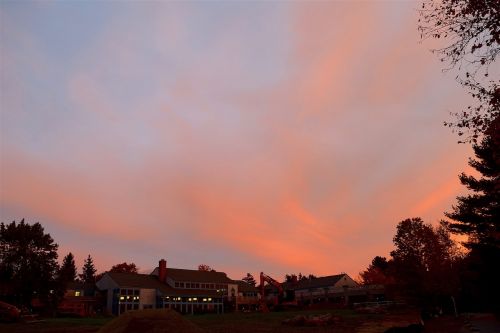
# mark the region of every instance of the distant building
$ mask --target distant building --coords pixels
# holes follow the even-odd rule
[[[337,304],[342,306],[349,305],[355,302],[362,302],[370,300],[379,300],[384,298],[384,290],[383,286],[361,286],[346,273],[341,274],[304,279],[299,281],[288,282],[282,283],[282,287],[285,293],[285,300],[290,300],[295,299],[300,305],[309,305],[323,303]],[[270,285],[266,285],[266,296],[269,300],[278,296],[278,292],[276,288]]]
[[[208,312],[221,313],[230,308],[237,308],[238,297],[252,291],[240,291],[239,282],[229,279],[225,272],[205,271],[171,268],[167,268],[167,263],[163,259],[159,261],[159,266],[150,274],[116,273],[106,273],[96,284],[98,288],[106,293],[106,307],[108,312],[117,315],[130,310],[154,308],[171,308],[183,313],[193,313]]]
[[[246,282],[241,280],[236,280],[238,281],[234,281],[238,286],[238,290],[237,295],[234,300],[235,306],[235,311],[254,311],[258,309],[259,303],[259,299],[260,299],[258,290],[255,286],[251,285]]]
[[[327,301],[335,303],[342,303],[347,302],[346,295],[347,291],[354,288],[359,288],[359,284],[346,274],[342,274],[320,277],[299,281],[293,289],[297,300],[304,303],[315,303]]]
[[[57,309],[59,314],[66,315],[88,316],[92,315],[101,310],[102,306],[102,300],[99,293],[97,291],[94,284],[79,282],[69,282],[66,288],[66,291],[63,298],[59,304]]]

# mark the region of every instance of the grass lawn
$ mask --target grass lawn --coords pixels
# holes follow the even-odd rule
[[[345,333],[356,332],[356,327],[359,327],[360,319],[369,320],[374,320],[382,317],[379,315],[360,315],[351,310],[336,309],[334,310],[289,311],[264,313],[233,313],[221,315],[210,314],[195,316],[186,316],[187,319],[193,322],[210,333],[215,333],[236,332],[238,333],[263,332],[332,332]],[[326,327],[298,327],[286,326],[282,324],[283,320],[299,315],[312,315],[324,314],[329,313],[342,318],[341,322],[334,327],[330,326]]]
[[[30,323],[0,323],[0,332],[25,333],[31,333],[35,332],[46,333],[63,333],[67,332],[84,333],[97,332],[99,328],[112,319],[112,317],[93,317],[91,318],[46,318],[38,322]]]
[[[220,315],[213,314],[195,315],[186,315],[182,317],[192,322],[209,333],[258,333],[271,332],[275,333],[296,332],[318,333],[323,332],[346,333],[381,333],[391,326],[406,326],[416,314],[407,310],[389,314],[360,314],[348,309],[330,309],[328,310],[316,310],[290,311],[263,313],[232,313]],[[19,333],[61,333],[65,332],[86,333],[95,333],[103,326],[114,318],[108,317],[95,317],[93,318],[49,318],[37,323],[0,323],[0,332]],[[319,327],[295,327],[283,325],[282,320],[299,315],[316,315],[329,313],[342,318],[339,322],[331,326]],[[425,332],[455,333],[460,331],[463,327],[463,318],[444,317],[433,320],[426,325]],[[139,333],[147,333],[145,330]]]

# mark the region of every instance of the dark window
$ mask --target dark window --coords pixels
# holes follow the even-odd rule
[[[133,307],[134,310],[138,310],[139,306],[139,304],[134,304]]]
[[[175,287],[178,288],[179,286],[179,282],[175,282]]]
[[[184,288],[184,282],[181,282],[180,285],[181,288]]]
[[[198,283],[196,283],[196,288],[200,289],[198,288],[200,288],[200,284]]]
[[[134,295],[138,296],[140,292],[140,290],[139,289],[135,289],[134,291]]]

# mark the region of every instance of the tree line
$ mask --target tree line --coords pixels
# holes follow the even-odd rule
[[[46,233],[40,223],[28,224],[23,218],[18,224],[16,221],[6,224],[2,222],[0,226],[0,283],[3,287],[0,291],[0,296],[6,300],[21,306],[29,306],[33,298],[39,298],[44,304],[55,307],[64,295],[69,283],[76,282],[92,285],[103,276],[105,272],[97,274],[93,259],[90,254],[85,259],[79,275],[75,262],[74,255],[70,252],[63,259],[61,265],[58,264],[58,245],[50,235]],[[138,269],[134,263],[129,264],[125,262],[110,267],[109,272],[122,272],[137,273]]]

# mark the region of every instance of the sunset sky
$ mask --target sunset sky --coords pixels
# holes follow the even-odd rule
[[[136,263],[144,273],[157,265],[159,258],[166,258],[169,267],[194,268],[202,262],[235,278],[262,271],[280,280],[288,272],[324,275],[346,272],[355,277],[377,255],[388,255],[398,221],[418,216],[435,225],[463,190],[456,176],[467,169],[470,146],[457,144],[458,137],[442,124],[469,102],[469,97],[454,79],[454,72],[442,73],[444,66],[429,50],[436,42],[419,43],[417,2],[404,1],[336,2],[95,2],[1,1],[0,6],[0,77],[1,81],[0,166],[0,221],[40,222],[60,246],[60,257],[73,251],[79,271],[87,254],[92,254],[99,272],[123,261]]]

